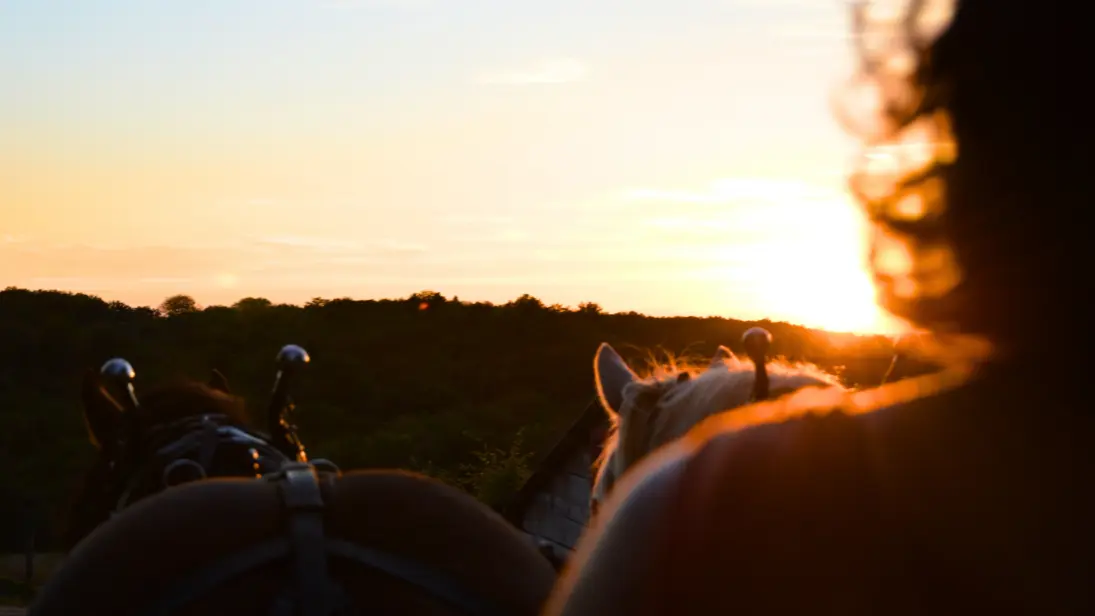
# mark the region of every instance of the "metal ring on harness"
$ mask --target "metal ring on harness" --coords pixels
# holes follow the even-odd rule
[[[203,466],[197,462],[186,458],[175,460],[166,466],[161,474],[163,485],[169,487],[179,485],[183,483],[205,479],[207,475]],[[172,481],[172,477],[175,471],[184,468],[195,469],[197,476],[190,477],[180,477],[178,481]]]

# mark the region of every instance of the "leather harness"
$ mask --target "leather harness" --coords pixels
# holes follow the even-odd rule
[[[272,616],[346,616],[356,613],[345,590],[328,576],[328,558],[338,558],[371,568],[418,587],[461,613],[471,616],[501,616],[505,612],[481,597],[468,592],[448,576],[421,564],[390,553],[325,536],[323,517],[325,508],[320,483],[332,483],[338,475],[333,472],[318,472],[310,463],[292,462],[261,479],[277,482],[287,517],[284,536],[273,538],[228,555],[176,582],[155,601],[136,613],[145,616],[166,616],[175,614],[190,602],[215,588],[256,567],[291,559],[293,574],[284,592],[274,598],[268,614]]]

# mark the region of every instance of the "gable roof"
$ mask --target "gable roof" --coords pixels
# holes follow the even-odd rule
[[[520,529],[524,517],[538,494],[550,486],[551,480],[562,472],[566,472],[566,467],[576,454],[591,447],[591,438],[595,431],[608,429],[608,420],[598,398],[594,397],[562,437],[548,453],[503,512],[504,517]]]

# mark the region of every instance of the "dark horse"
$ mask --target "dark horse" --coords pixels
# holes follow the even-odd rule
[[[286,382],[308,358],[303,349],[289,345],[279,356],[279,372],[269,410],[270,434],[249,427],[241,405],[217,371],[209,385],[185,383],[149,391],[138,400],[132,386],[133,370],[124,360],[112,360],[85,380],[84,403],[89,431],[101,454],[92,478],[101,481],[98,491],[89,483],[72,537],[80,539],[31,607],[30,614],[241,614],[330,616],[356,614],[538,614],[555,581],[556,572],[531,541],[492,510],[461,491],[416,474],[394,471],[360,471],[343,474],[331,463],[309,461],[285,415],[291,407]]]
[[[286,345],[278,355],[278,373],[268,411],[269,433],[261,432],[251,427],[242,399],[232,395],[226,378],[215,369],[207,385],[185,380],[156,387],[137,398],[132,382],[136,374],[130,364],[119,357],[106,362],[98,373],[88,369],[81,388],[84,416],[91,442],[98,448],[98,455],[73,506],[65,539],[66,547],[71,548],[112,515],[139,500],[173,486],[208,477],[228,476],[255,477],[280,469],[286,462],[307,461],[306,453],[287,418],[293,406],[286,391],[292,374],[311,359],[305,350],[295,345]],[[326,461],[316,461],[322,465],[331,465]]]

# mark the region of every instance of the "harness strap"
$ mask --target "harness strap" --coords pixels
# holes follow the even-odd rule
[[[443,573],[418,563],[387,552],[357,545],[344,540],[328,539],[325,543],[326,551],[331,554],[378,570],[390,576],[421,588],[433,597],[470,616],[503,616],[505,612],[492,603],[478,595],[470,592]]]
[[[327,572],[327,560],[324,548],[324,536],[323,519],[324,506],[317,475],[314,468],[306,464],[292,463],[283,468],[284,475],[279,484],[283,501],[288,513],[288,532],[293,551],[297,595],[301,609],[300,616],[326,616],[332,610],[330,584]]]
[[[256,567],[286,558],[291,550],[288,539],[279,537],[235,552],[173,584],[160,598],[138,613],[142,616],[168,616],[175,613],[195,599],[211,591],[218,586]]]
[[[218,436],[219,426],[207,416],[202,417],[202,428],[200,440],[198,464],[204,469],[208,469],[211,465],[218,443]]]
[[[354,544],[345,540],[325,538],[323,530],[323,503],[318,476],[314,468],[305,463],[291,463],[270,479],[279,480],[282,498],[289,514],[288,526],[289,536],[271,539],[228,555],[172,584],[158,599],[137,614],[144,616],[170,616],[195,599],[256,567],[290,558],[294,559],[295,589],[274,599],[270,615],[331,616],[349,608],[349,600],[344,591],[328,577],[327,557],[336,557],[365,566],[422,589],[431,596],[469,616],[503,616],[505,612],[480,596],[469,592],[444,573],[394,554]]]
[[[322,542],[323,551],[327,554],[378,570],[395,578],[424,589],[431,595],[452,607],[471,616],[502,616],[506,613],[494,605],[467,591],[442,574],[396,555],[356,545],[343,540],[329,539]],[[142,616],[170,616],[198,597],[211,591],[220,585],[256,567],[288,558],[292,550],[290,541],[280,536],[231,554],[172,585],[159,599],[138,613]]]

